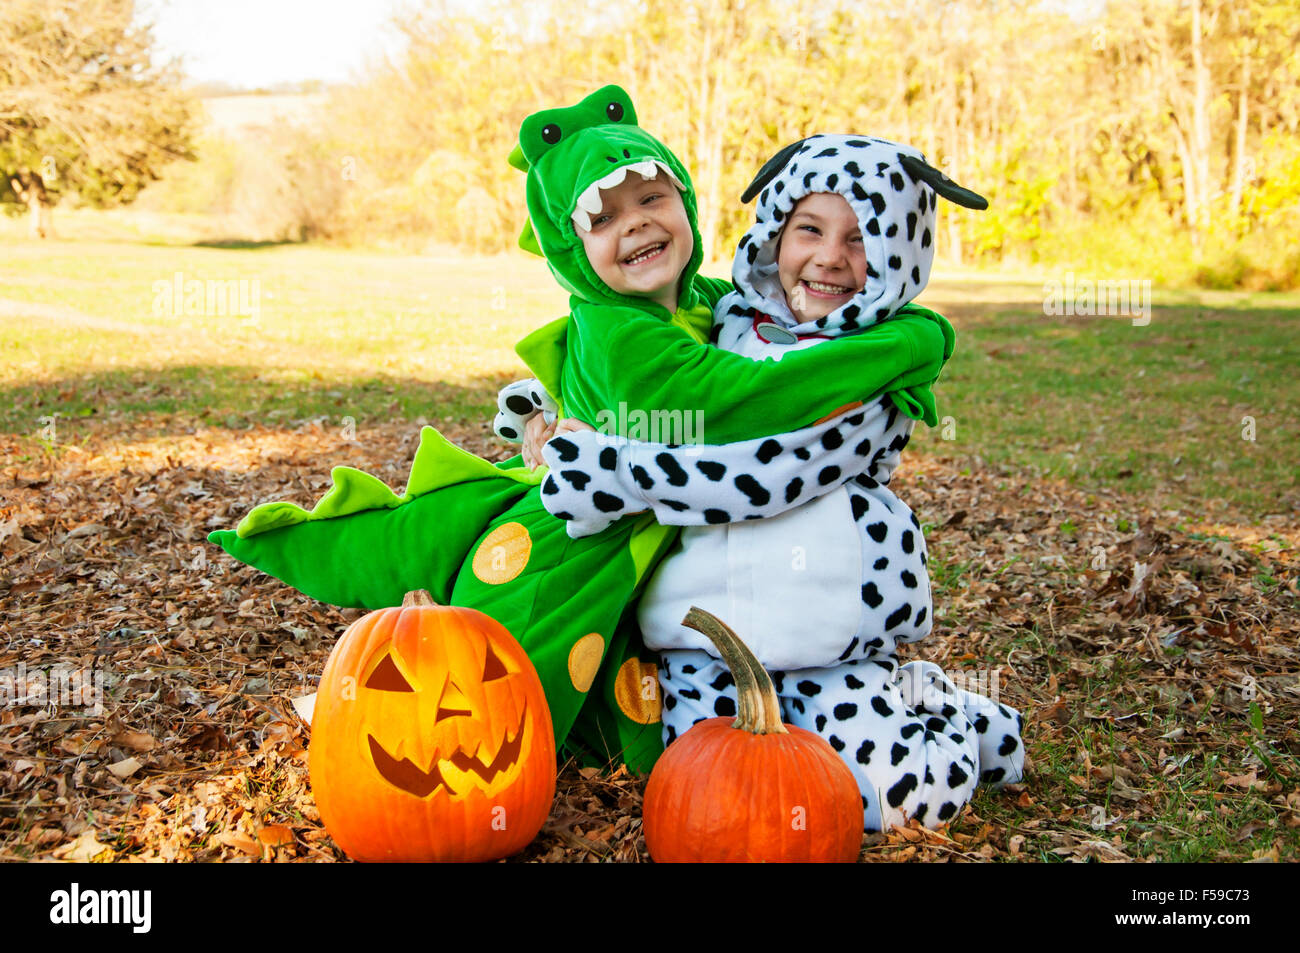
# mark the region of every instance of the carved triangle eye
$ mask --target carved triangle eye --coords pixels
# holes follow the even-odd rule
[[[486,682],[502,678],[509,674],[504,664],[494,652],[489,641],[486,645],[486,652],[485,667],[482,680]]]
[[[385,655],[383,659],[370,675],[366,682],[365,687],[383,691],[406,692],[415,691],[402,674],[392,659],[391,655]]]

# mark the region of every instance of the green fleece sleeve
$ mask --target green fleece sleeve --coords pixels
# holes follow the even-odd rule
[[[713,347],[701,347],[679,329],[630,309],[591,308],[576,317],[569,330],[570,359],[564,370],[565,413],[590,422],[627,419],[635,412],[700,412],[705,442],[724,443],[793,431],[850,402],[911,390],[911,398],[900,397],[904,411],[933,425],[938,421],[929,388],[952,352],[954,335],[950,323],[935,312],[911,305],[898,316],[862,332],[784,356],[781,361],[755,360]]]
[[[703,276],[697,276],[694,280],[694,288],[699,297],[712,311],[721,299],[735,290],[735,284],[729,279],[714,278]]]

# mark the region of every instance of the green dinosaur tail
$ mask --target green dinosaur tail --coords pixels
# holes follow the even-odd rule
[[[520,641],[537,669],[550,704],[557,742],[564,743],[578,722],[570,750],[585,746],[596,760],[625,760],[635,770],[648,770],[661,750],[657,682],[652,664],[639,660],[640,638],[628,612],[646,577],[675,537],[675,531],[659,526],[648,516],[624,520],[599,535],[576,540],[543,507],[538,486],[546,472],[522,469],[517,460],[496,466],[454,446],[433,428],[424,428],[405,494],[399,497],[375,477],[347,467],[333,470],[334,485],[310,512],[285,501],[255,507],[235,531],[214,532],[208,537],[232,556],[321,601],[335,605],[373,609],[400,604],[406,592],[425,588],[440,604],[472,607],[496,619]]]

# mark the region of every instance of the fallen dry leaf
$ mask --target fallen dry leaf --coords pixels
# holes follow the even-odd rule
[[[1266,782],[1259,780],[1256,771],[1253,769],[1247,773],[1235,776],[1229,776],[1224,778],[1224,783],[1229,786],[1247,789],[1254,788],[1267,788]]]
[[[113,736],[111,740],[115,744],[140,752],[147,752],[153,750],[157,743],[156,739],[148,733],[128,730],[124,730]]]
[[[212,839],[216,842],[232,847],[250,856],[260,856],[262,852],[258,843],[248,836],[233,830],[227,830],[219,833]]]
[[[80,834],[75,840],[56,849],[52,852],[52,856],[56,859],[74,863],[83,863],[92,861],[106,852],[111,853],[113,849],[97,841],[95,830],[87,829]]]
[[[1037,712],[1036,719],[1040,721],[1049,721],[1063,725],[1068,724],[1070,720],[1070,711],[1063,700],[1058,699],[1052,704]]]
[[[108,766],[108,771],[120,780],[123,780],[138,771],[143,765],[134,757],[129,757],[121,761],[115,763]]]
[[[293,698],[291,702],[295,712],[302,721],[309,725],[311,724],[316,698],[316,693]]]
[[[283,846],[294,843],[294,835],[292,829],[285,825],[269,825],[262,828],[258,833],[258,838],[261,843],[269,847]]]

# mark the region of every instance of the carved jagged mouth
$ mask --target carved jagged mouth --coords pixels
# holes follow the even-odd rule
[[[440,770],[440,764],[449,764],[463,772],[476,775],[486,786],[517,762],[521,750],[525,713],[521,713],[520,726],[513,739],[504,743],[490,764],[486,764],[477,758],[462,751],[457,751],[449,758],[436,758],[427,771],[420,768],[407,758],[399,760],[390,755],[373,736],[367,735],[372,758],[376,768],[382,777],[402,790],[420,798],[429,796],[441,785],[452,795],[460,793],[452,788]]]

